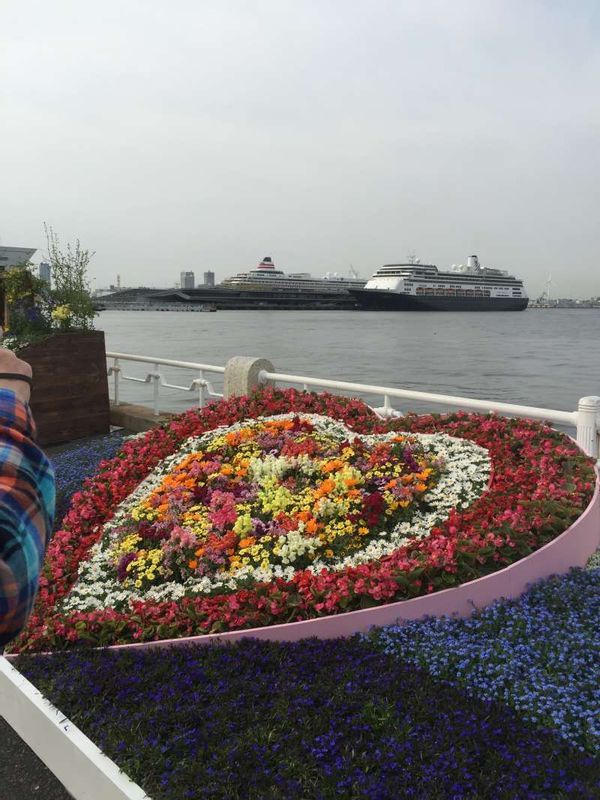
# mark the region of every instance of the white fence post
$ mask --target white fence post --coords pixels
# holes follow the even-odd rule
[[[154,372],[152,376],[153,382],[153,412],[155,416],[159,416],[159,397],[160,379],[160,375],[158,371],[159,367],[159,364],[154,364]]]
[[[381,418],[385,420],[389,419],[398,418],[404,416],[402,412],[393,408],[391,404],[389,395],[384,395],[384,402],[383,406],[379,407],[373,407],[373,411]]]
[[[600,397],[596,396],[589,396],[580,399],[578,403],[577,418],[577,444],[589,455],[597,459],[599,454],[598,441],[598,416],[600,412]]]
[[[198,385],[198,407],[203,409],[204,405],[204,394],[206,386],[204,377],[204,373],[201,369],[199,372],[199,378],[200,382]]]
[[[120,371],[121,371],[118,359],[114,359],[113,369],[114,379],[114,404],[118,406],[119,404],[119,383]]]

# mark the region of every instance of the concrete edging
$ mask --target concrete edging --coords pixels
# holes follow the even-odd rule
[[[4,658],[0,656],[0,706],[4,719],[39,757],[76,800],[149,800],[149,796],[139,785],[135,783],[78,728],[44,697],[41,692]]]
[[[151,408],[140,405],[124,403],[117,405],[111,404],[110,409],[110,421],[111,425],[122,428],[131,433],[139,433],[144,432],[156,427],[165,422],[168,422],[178,414],[162,411],[157,415],[154,414]]]

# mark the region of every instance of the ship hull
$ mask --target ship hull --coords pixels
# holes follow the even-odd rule
[[[528,298],[497,297],[493,298],[489,297],[416,296],[383,290],[352,290],[348,290],[361,309],[383,311],[520,311],[527,309]]]

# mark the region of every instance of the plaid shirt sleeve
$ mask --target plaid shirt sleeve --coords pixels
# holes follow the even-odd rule
[[[35,428],[29,406],[18,400],[14,392],[0,388],[0,649],[23,629],[33,604],[46,548],[51,535],[55,505],[55,489],[53,469],[48,459],[34,441]]]

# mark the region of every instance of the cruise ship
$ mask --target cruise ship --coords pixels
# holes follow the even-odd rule
[[[225,279],[219,286],[247,290],[279,290],[305,292],[334,293],[345,293],[352,289],[364,288],[366,281],[355,276],[348,278],[329,273],[324,277],[320,279],[313,278],[309,273],[286,273],[276,268],[272,258],[267,255],[256,268]]]
[[[361,308],[372,310],[433,311],[519,311],[527,308],[528,296],[522,281],[503,270],[481,267],[477,255],[471,255],[465,265],[454,265],[451,270],[441,271],[434,265],[420,263],[419,259],[411,258],[405,263],[384,265],[376,271],[363,288],[352,288],[348,291],[356,300]]]

